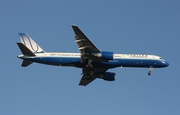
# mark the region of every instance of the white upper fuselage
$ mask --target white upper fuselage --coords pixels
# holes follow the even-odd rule
[[[154,55],[142,54],[115,54],[113,55],[114,59],[124,58],[129,59],[153,59],[159,60],[163,59],[159,56]],[[69,57],[71,58],[76,57],[81,58],[81,54],[79,53],[68,53],[54,52],[46,52],[44,53],[36,53],[36,56],[39,57],[45,57],[43,56],[48,57]]]

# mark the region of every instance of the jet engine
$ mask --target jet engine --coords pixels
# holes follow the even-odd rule
[[[113,60],[113,52],[107,52],[103,51],[103,52],[98,53],[100,52],[96,53],[92,54],[96,57],[97,57],[107,60]]]
[[[105,74],[101,74],[99,78],[103,79],[107,81],[115,81],[116,75],[115,73],[107,72],[103,73]]]

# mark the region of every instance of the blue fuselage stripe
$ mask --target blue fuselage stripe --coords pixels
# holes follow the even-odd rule
[[[147,67],[154,66],[152,67],[157,68],[164,67],[164,63],[163,65],[162,60],[146,59],[126,58],[115,58],[114,60],[107,62],[93,62],[94,65],[98,67],[106,67],[110,68],[119,67]],[[53,65],[72,66],[79,67],[83,67],[84,65],[85,64],[81,63],[81,58],[77,57],[54,57],[48,56],[50,57],[40,57],[26,58],[26,60],[29,60],[34,62],[46,64]]]

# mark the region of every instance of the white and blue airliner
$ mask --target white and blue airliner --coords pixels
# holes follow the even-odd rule
[[[26,67],[34,62],[38,63],[43,64],[58,66],[71,66],[79,68],[83,69],[82,70],[82,77],[80,81],[79,85],[85,86],[97,78],[103,79],[109,81],[114,81],[116,76],[116,74],[111,72],[107,72],[108,69],[110,69],[118,67],[132,67],[149,68],[148,75],[150,75],[154,67],[155,68],[161,68],[169,66],[168,62],[166,61],[161,57],[155,55],[139,54],[115,54],[112,52],[104,51],[100,51],[86,36],[78,27],[73,25],[72,27],[74,31],[75,35],[75,41],[77,44],[80,51],[80,53],[73,53],[51,52],[45,52],[28,34],[24,33],[19,33],[20,37],[20,42],[17,43],[22,53],[22,54],[17,56],[23,60],[21,67]]]

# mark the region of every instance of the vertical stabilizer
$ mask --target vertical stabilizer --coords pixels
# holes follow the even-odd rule
[[[28,34],[24,33],[19,33],[20,38],[21,42],[22,43],[30,50],[34,53],[44,53],[45,51],[31,38]]]

